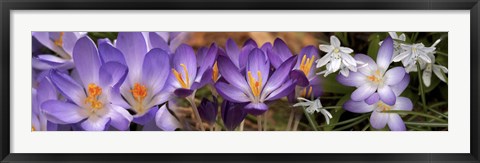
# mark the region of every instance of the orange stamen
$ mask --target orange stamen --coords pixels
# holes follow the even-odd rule
[[[248,75],[249,83],[251,89],[254,96],[257,97],[260,95],[261,89],[262,78],[261,73],[260,71],[257,71],[258,81],[256,81],[252,75],[251,71],[248,71]]]
[[[60,47],[64,46],[63,45],[63,40],[64,32],[60,32],[59,35],[60,35],[59,38],[54,41],[54,44]]]
[[[185,75],[185,80],[183,80],[182,76],[178,71],[173,68],[172,67],[172,71],[175,76],[177,80],[180,84],[182,87],[183,88],[189,89],[188,88],[188,84],[190,83],[189,81],[189,77],[187,68],[184,64],[180,64],[181,67],[182,65]]]
[[[310,57],[312,58],[307,58],[306,53],[302,58],[299,69],[303,72],[304,72],[304,73],[307,77],[309,73],[314,61],[315,57],[315,56]]]
[[[85,104],[90,103],[91,108],[95,109],[101,109],[103,107],[103,103],[98,100],[98,98],[102,93],[102,88],[101,88],[95,84],[91,83],[88,86],[88,95],[85,101]]]
[[[217,63],[216,61],[213,67],[212,78],[215,83],[217,81],[219,76],[219,72]]]
[[[147,88],[145,86],[138,83],[135,83],[133,89],[130,90],[136,101],[140,103],[143,102],[144,99],[147,95]]]

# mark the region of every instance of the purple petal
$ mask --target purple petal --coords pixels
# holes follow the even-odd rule
[[[403,97],[398,97],[394,106],[393,105],[393,110],[400,110],[411,111],[413,108],[413,104],[409,98]]]
[[[61,56],[63,57],[61,58],[68,58],[71,56],[65,52],[62,48],[54,44],[53,40],[50,37],[50,33],[52,32],[32,32],[32,35],[43,45],[53,51],[57,54]]]
[[[118,35],[116,43],[116,47],[121,51],[124,56],[127,65],[129,69],[130,74],[133,75],[140,75],[141,73],[142,64],[144,60],[144,56],[146,55],[147,51],[147,45],[144,36],[139,32],[120,32]]]
[[[182,88],[178,88],[176,89],[175,89],[174,93],[177,97],[184,98],[190,95],[194,92],[194,90]]]
[[[293,55],[288,47],[282,39],[278,38],[276,38],[274,42],[274,44],[272,50],[282,62],[286,60],[292,56]],[[280,65],[279,63],[278,66]]]
[[[309,81],[307,77],[305,75],[303,71],[297,70],[293,70],[290,72],[290,76],[292,79],[296,79],[296,83],[298,86],[305,87],[309,85]]]
[[[249,104],[245,106],[245,111],[250,114],[255,115],[260,115],[264,113],[268,110],[268,106],[266,104],[262,103],[249,103]]]
[[[389,36],[387,36],[387,37],[383,42],[378,51],[377,58],[377,62],[378,66],[383,72],[388,69],[388,67],[392,61],[393,51],[394,53],[393,45],[393,41],[391,37]]]
[[[369,105],[372,105],[377,103],[380,99],[380,95],[379,97],[378,93],[373,93],[371,96],[366,99],[365,98],[365,102]]]
[[[343,85],[347,86],[358,87],[362,86],[363,84],[367,82],[367,75],[366,77],[363,73],[357,72],[350,72],[348,76],[348,77],[343,76],[345,75],[340,74],[336,76],[336,80]]]
[[[198,71],[196,82],[200,82],[200,80],[203,76],[206,70],[212,68],[217,58],[217,56],[218,48],[216,44],[212,44],[204,57],[201,65]],[[210,77],[211,79],[211,76]]]
[[[272,75],[268,80],[268,81],[263,89],[263,92],[269,93],[273,91],[282,85],[287,79],[289,75],[289,73],[292,69],[294,65],[296,58],[296,56],[291,56],[291,57],[278,67]]]
[[[146,54],[145,59],[143,62],[142,73],[142,80],[143,84],[146,84],[147,88],[153,89],[152,90],[152,94],[157,94],[164,86],[167,79],[167,76],[169,76],[171,71],[170,69],[169,54],[165,51],[158,48],[155,48],[150,51]]]
[[[370,118],[370,123],[372,127],[376,129],[380,129],[384,128],[387,123],[389,119],[389,113],[382,113],[378,111],[373,111]]]
[[[244,104],[233,103],[226,100],[224,100],[222,104],[221,110],[222,118],[224,124],[228,131],[229,130],[234,130],[245,118],[247,114],[244,110]]]
[[[125,79],[128,72],[128,70],[126,66],[120,63],[116,62],[110,62],[103,64],[100,68],[99,79],[100,77],[100,86],[104,88],[109,87],[121,88],[120,87],[120,85],[122,85]]]
[[[384,76],[385,84],[390,85],[395,85],[399,83],[404,77],[406,73],[405,69],[402,67],[396,67],[387,71]]]
[[[299,68],[299,67],[304,56],[305,56],[305,54],[307,59],[311,59],[315,60],[319,59],[319,56],[317,48],[313,47],[315,46],[310,45],[310,46],[303,47],[299,54],[297,60],[297,62],[295,68]],[[314,66],[312,66],[309,71],[308,75],[309,77],[307,78],[310,78],[317,75],[315,75],[315,70]]]
[[[246,65],[249,57],[249,53],[250,54],[252,50],[256,48],[257,47],[249,44],[247,45],[245,45],[242,49],[239,56],[239,65],[241,66],[237,68],[241,69],[245,68]]]
[[[120,130],[124,131],[129,129],[130,125],[130,123],[133,119],[133,116],[125,109],[121,107],[114,105],[108,105],[110,106],[109,110],[110,109],[109,115],[110,119],[111,119],[110,124],[117,129]]]
[[[261,87],[265,86],[265,84],[267,81],[268,75],[269,77],[270,64],[266,55],[264,52],[257,48],[257,49],[252,50],[249,55],[245,74],[248,79],[248,72],[251,72],[252,77],[256,80],[254,81],[259,81],[260,77],[259,75],[258,77],[258,72],[260,73],[263,80],[262,79]],[[250,80],[246,81],[251,85]]]
[[[406,127],[401,117],[397,114],[391,114],[393,113],[389,114],[388,125],[391,131],[405,131],[406,129]]]
[[[86,110],[74,104],[64,102],[56,100],[51,100],[44,102],[40,105],[46,115],[51,117],[56,120],[59,120],[55,123],[66,124],[76,123],[88,117]]]
[[[371,84],[367,83],[365,83],[354,91],[351,96],[351,99],[355,101],[362,101],[364,100],[373,94],[377,89],[377,87]]]
[[[38,104],[40,104],[48,100],[52,100],[57,99],[58,94],[57,93],[55,88],[49,80],[50,79],[44,78],[39,82],[39,86],[37,88],[37,93],[35,98],[39,99],[38,100]]]
[[[73,50],[75,45],[79,38],[80,38],[86,35],[84,34],[80,34],[80,32],[64,32],[63,38],[63,43],[62,48],[64,49],[66,53],[71,54],[73,53]]]
[[[263,44],[260,48],[262,51],[266,52],[272,50],[272,44],[269,42],[267,42]]]
[[[146,113],[142,115],[134,115],[133,118],[133,122],[138,123],[136,124],[144,125],[150,121],[154,119],[155,116],[157,111],[158,111],[158,106],[153,106],[155,107],[150,108],[147,113]]]
[[[244,92],[249,91],[250,88],[247,83],[244,76],[240,74],[239,70],[234,65],[232,62],[232,61],[225,57],[219,55],[217,63],[218,64],[218,68],[222,77],[232,85],[243,90]]]
[[[343,104],[343,108],[348,111],[355,113],[365,113],[370,112],[374,109],[374,105],[369,105],[363,101],[357,101],[349,100]]]
[[[185,44],[181,44],[177,49],[173,57],[173,65],[172,65],[177,72],[181,74],[184,79],[185,83],[186,81],[186,75],[184,69],[181,65],[185,65],[188,72],[189,82],[191,82],[186,84],[190,87],[193,83],[197,73],[197,66],[195,54],[193,48]]]
[[[244,43],[243,47],[250,46],[252,46],[256,48],[258,47],[257,43],[252,39],[251,38],[249,39]]]
[[[155,117],[155,121],[157,126],[158,127],[164,131],[173,131],[178,128],[180,127],[180,123],[178,121],[167,109],[166,105],[162,105],[157,112]]]
[[[168,44],[160,35],[155,32],[149,32],[149,40],[152,47],[150,48],[159,48],[170,53],[170,49]]]
[[[400,95],[407,87],[410,81],[410,77],[409,74],[405,74],[404,78],[397,84],[395,85],[390,86],[392,90],[398,98],[399,95],[400,97]]]
[[[190,34],[187,32],[170,32],[170,46],[169,44],[170,50],[171,52],[175,51],[178,47],[190,37]]]
[[[104,63],[112,61],[118,62],[126,65],[125,59],[121,51],[114,47],[109,43],[100,43],[98,49],[100,54],[101,60],[102,58],[102,63]]]
[[[250,100],[244,92],[238,88],[232,85],[227,84],[222,82],[217,82],[215,85],[216,91],[224,98],[230,101],[240,103],[247,102],[251,101]]]
[[[386,104],[391,106],[395,104],[396,100],[396,98],[395,94],[389,86],[385,85],[378,87],[378,93],[380,97],[381,100]]]
[[[215,97],[211,97],[213,98],[213,101],[211,101],[205,98],[202,99],[200,105],[198,106],[198,110],[201,118],[206,122],[207,122],[211,125],[213,125],[215,123],[217,115],[218,109],[218,102],[216,98]]]
[[[366,66],[361,68],[356,69],[358,71],[365,75],[369,76],[378,69],[377,65],[374,60],[370,57],[364,54],[357,54],[353,57],[358,61],[362,62],[369,65]]]
[[[76,68],[84,86],[84,88],[88,88],[89,83],[98,83],[99,73],[100,66],[101,64],[99,56],[98,51],[93,41],[88,37],[84,37],[80,39],[79,39],[76,44],[73,50],[73,59],[75,63]]]
[[[55,86],[59,92],[60,92],[69,100],[74,102],[75,104],[80,105],[84,104],[84,99],[85,101],[86,95],[84,89],[75,81],[69,76],[54,70],[50,72],[50,78],[52,82]]]
[[[234,41],[230,38],[229,38],[226,43],[225,47],[226,49],[226,53],[232,62],[239,68],[240,68],[239,59],[240,54],[240,50]]]
[[[101,131],[105,130],[105,129],[107,125],[110,121],[110,118],[102,117],[92,116],[80,124],[82,128],[86,131]]]
[[[269,95],[264,99],[268,101],[272,100],[275,100],[286,96],[292,92],[296,91],[295,90],[295,86],[296,86],[294,82],[290,80],[288,81],[287,81],[282,85],[278,88],[269,94]],[[262,97],[264,97],[263,95]]]

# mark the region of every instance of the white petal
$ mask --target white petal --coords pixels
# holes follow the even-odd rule
[[[333,59],[331,63],[331,68],[332,72],[335,72],[339,70],[341,65],[341,59]]]
[[[352,53],[354,51],[350,48],[344,47],[340,47],[340,51],[341,51],[348,54]]]
[[[424,61],[428,63],[432,63],[431,59],[424,53],[423,54],[419,54],[419,56],[418,57]]]
[[[397,55],[393,58],[393,62],[398,62],[404,59],[410,55],[412,54],[408,51],[405,51],[403,52],[398,55]]]
[[[330,45],[319,45],[319,49],[324,52],[327,52],[328,53],[333,51],[334,47]]]
[[[340,41],[336,36],[332,35],[330,38],[330,42],[333,47],[338,47],[336,48],[340,47],[341,44]]]
[[[340,72],[343,76],[348,77],[349,76],[349,72],[348,68],[345,67],[341,69]]]
[[[446,69],[446,67],[441,66],[441,67],[437,65],[433,65],[433,71],[435,74],[441,81],[446,82],[446,80],[443,73],[444,72],[448,71]],[[442,70],[446,70],[444,71],[442,73]]]
[[[331,53],[329,53],[327,54],[321,58],[317,60],[317,64],[316,67],[319,68],[325,65],[330,61],[330,57]]]
[[[424,71],[423,70],[422,78],[425,85],[425,86],[429,87],[431,83],[432,69],[432,65],[430,64],[429,63]]]

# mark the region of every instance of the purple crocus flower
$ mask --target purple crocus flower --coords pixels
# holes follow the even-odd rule
[[[49,100],[55,100],[59,97],[54,87],[47,78],[43,78],[39,83],[38,88],[32,88],[32,131],[51,131],[56,130],[57,126],[57,125],[49,121],[48,120],[41,106],[42,103]]]
[[[212,97],[213,99],[213,101],[208,100],[207,98],[203,98],[201,101],[200,105],[198,106],[198,110],[201,118],[205,121],[211,126],[215,124],[218,110],[218,102],[216,97]]]
[[[108,44],[100,45],[102,59],[106,61],[116,61],[121,63],[125,63],[129,70],[129,72],[125,82],[120,88],[121,96],[117,95],[116,97],[124,97],[122,98],[115,98],[115,101],[119,101],[120,105],[126,108],[128,108],[135,113],[133,121],[138,124],[144,125],[155,117],[159,105],[168,101],[171,97],[171,91],[167,85],[167,77],[170,73],[170,58],[167,52],[159,48],[155,48],[147,52],[147,45],[144,36],[139,32],[123,32],[118,34],[116,45],[116,49]]]
[[[361,101],[366,99],[373,95],[376,91],[381,101],[388,105],[395,105],[396,97],[391,87],[399,83],[404,77],[406,73],[404,67],[395,67],[388,70],[389,66],[392,61],[393,49],[393,41],[391,37],[387,37],[383,42],[378,52],[376,64],[369,56],[362,54],[356,54],[354,58],[357,60],[369,65],[359,68],[358,68],[357,72],[350,72],[348,77],[341,75],[337,75],[337,81],[344,85],[358,87],[351,95],[351,99],[355,101]]]
[[[74,67],[72,60],[72,54],[74,46],[78,39],[79,39],[87,34],[86,32],[32,32],[32,36],[40,43],[44,46],[56,53],[58,55],[50,54],[39,54],[33,57],[32,66],[37,69],[44,70],[48,70],[53,68],[58,69],[69,69]]]
[[[49,76],[52,82],[68,101],[58,100],[49,100],[40,105],[44,110],[46,115],[54,122],[60,124],[74,124],[79,123],[80,127],[85,130],[95,131],[108,129],[109,124],[119,130],[128,130],[132,117],[127,110],[116,104],[111,102],[112,97],[112,92],[118,92],[119,86],[124,80],[128,70],[125,66],[117,62],[110,62],[102,64],[96,47],[93,41],[87,36],[78,40],[73,50],[73,59],[75,63],[75,67],[82,82],[78,83],[68,75],[52,70]]]
[[[237,68],[239,71],[244,70],[245,67],[248,59],[248,56],[253,49],[258,48],[258,47],[257,43],[253,40],[251,39],[247,40],[241,48],[238,47],[236,43],[232,39],[228,39],[226,43],[226,55],[232,62]],[[272,49],[272,45],[270,43],[266,43],[260,48],[263,52],[268,53],[266,52]]]
[[[176,51],[177,47],[181,45],[188,38],[190,34],[187,32],[149,32],[143,36],[148,36],[147,42],[150,48],[158,48],[162,49],[166,51],[170,54]]]
[[[202,62],[198,62],[193,49],[189,46],[185,44],[181,44],[176,50],[175,54],[173,54],[171,74],[168,83],[172,85],[175,90],[174,94],[179,97],[186,97],[192,95],[196,89],[202,87],[210,81],[212,80],[212,67],[214,64],[217,54],[217,47],[213,43],[207,53],[198,55],[198,59],[202,58]],[[201,63],[198,67],[196,66]]]
[[[225,99],[222,103],[221,109],[222,119],[225,126],[227,130],[233,131],[245,118],[247,114],[244,110],[244,108],[245,104],[238,103],[234,103],[226,100]]]
[[[372,112],[370,119],[370,123],[373,128],[378,129],[382,129],[388,124],[390,130],[395,131],[402,131],[406,130],[405,124],[400,116],[396,113],[384,113],[381,111],[396,110],[400,110],[411,111],[413,107],[411,100],[405,97],[398,97],[405,89],[408,85],[410,78],[408,74],[406,74],[400,83],[391,87],[392,90],[397,98],[395,104],[391,105],[385,103],[381,101],[378,93],[374,93],[368,100],[364,101],[356,101],[350,100],[346,102],[343,106],[348,111],[356,113],[363,113]]]
[[[216,82],[215,87],[218,92],[224,99],[237,103],[248,103],[244,108],[250,113],[256,115],[264,113],[269,108],[264,102],[278,99],[287,95],[295,88],[295,83],[289,79],[289,74],[293,67],[297,56],[293,56],[279,66],[279,68],[275,70],[270,77],[270,63],[266,55],[262,50],[255,48],[249,54],[245,70],[245,75],[241,75],[241,74],[231,60],[223,56],[219,56],[218,61],[218,65],[221,75],[229,84],[222,82]]]

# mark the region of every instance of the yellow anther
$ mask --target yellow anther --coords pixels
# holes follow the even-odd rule
[[[31,131],[36,131],[35,127],[33,125],[31,128]]]
[[[374,74],[370,76],[367,76],[367,79],[373,82],[380,82],[381,78],[381,74],[380,70],[376,70]]]
[[[63,45],[63,40],[64,32],[60,32],[59,34],[59,38],[55,40],[54,39],[54,44],[60,47],[64,46]]]
[[[307,77],[309,73],[315,59],[315,56],[310,57],[312,58],[307,58],[306,54],[305,54],[302,59],[300,65],[299,69],[300,69]]]
[[[103,103],[98,100],[98,98],[102,93],[102,88],[101,88],[95,84],[91,83],[88,86],[88,95],[85,101],[85,104],[90,103],[91,108],[95,109],[99,109],[103,108]]]
[[[215,83],[217,81],[219,76],[219,72],[217,63],[216,61],[213,67],[212,78]]]
[[[172,71],[175,76],[177,80],[180,84],[182,87],[183,88],[189,89],[188,84],[190,83],[189,81],[189,77],[187,68],[184,64],[180,64],[181,67],[182,65],[185,75],[185,80],[183,79],[181,74],[176,70],[173,68],[172,67]]]
[[[386,104],[381,101],[380,100],[377,104],[377,107],[382,111],[387,111],[391,110],[391,106],[390,106]]]
[[[145,86],[138,83],[135,83],[133,89],[129,90],[131,91],[133,96],[137,102],[142,103],[144,99],[147,95],[147,88]]]
[[[248,71],[248,75],[249,83],[251,89],[254,96],[257,97],[260,95],[261,89],[262,78],[261,73],[260,71],[257,71],[258,81],[256,80],[255,79],[252,75],[251,71]]]
[[[301,97],[309,98],[311,96],[313,87],[311,86],[307,87],[305,87],[300,94]],[[308,87],[308,91],[307,89]]]

